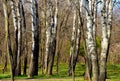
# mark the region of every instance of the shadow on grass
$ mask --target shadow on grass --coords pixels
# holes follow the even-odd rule
[[[42,74],[41,69],[39,69],[39,75],[37,76],[32,77],[34,78],[28,78],[28,77],[24,75],[14,77],[16,78],[14,79],[29,79],[27,80],[32,79],[70,79],[71,77],[72,76],[68,76],[68,65],[66,64],[60,64],[59,67],[59,71],[57,75],[56,70],[56,66],[54,66],[53,73],[53,75],[48,75]],[[115,79],[119,79],[120,75],[120,65],[116,65],[108,64],[107,67],[107,78],[111,80],[112,81],[118,81]],[[83,64],[77,64],[76,66],[75,77],[78,78],[83,78],[83,76],[85,69],[85,65]],[[6,74],[0,74],[0,79],[10,79],[11,76],[10,76],[9,72],[4,73]]]
[[[0,79],[7,79],[11,77],[10,75],[6,74],[0,74]]]

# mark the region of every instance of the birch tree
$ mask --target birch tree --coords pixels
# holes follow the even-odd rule
[[[13,68],[13,63],[14,65],[13,60],[13,54],[11,46],[10,32],[9,23],[8,13],[7,0],[3,0],[3,7],[5,20],[5,25],[6,39],[7,47],[7,51],[9,58],[10,64],[11,76],[11,80],[14,81],[14,77]]]
[[[101,4],[101,20],[102,34],[101,50],[101,54],[100,58],[101,56],[100,63],[100,81],[106,81],[106,66],[108,54],[110,42],[111,32],[112,22],[112,18],[113,4],[112,0],[100,0],[102,1]]]
[[[49,0],[48,4],[49,6],[50,20],[49,24],[50,22],[49,26],[46,31],[46,48],[45,55],[46,53],[45,58],[45,66],[46,74],[52,75],[50,74],[52,74],[52,70],[54,62],[55,53],[56,49],[56,35],[57,21],[57,14],[58,10],[57,5],[57,0],[55,0],[56,7],[55,8],[55,13],[54,15],[53,8],[54,10],[51,0]]]
[[[49,52],[48,57],[49,55],[48,60],[48,70],[47,74],[50,74],[51,76],[52,73],[53,61],[54,63],[53,59],[54,61],[55,49],[57,47],[53,47],[56,45],[54,45],[56,42],[57,41],[53,38],[55,37],[54,30],[55,32],[54,27],[55,23],[54,22],[54,16],[52,2],[50,1],[48,2],[49,6],[50,10],[49,8],[50,18],[50,26],[49,24],[50,28],[50,31],[49,29],[50,33],[50,37],[49,42],[50,40],[49,45]]]
[[[72,37],[71,42],[70,55],[69,70],[68,74],[71,75],[73,75],[71,74],[75,71],[75,68],[78,56],[80,50],[80,46],[81,32],[81,27],[83,26],[82,17],[82,12],[83,0],[81,0],[77,1],[74,5],[74,7],[73,11],[74,9],[73,13],[74,17],[73,18],[73,26]],[[73,72],[72,71],[73,69]]]
[[[24,0],[21,0],[21,15],[22,21],[21,22],[23,30],[23,36],[24,40],[23,38],[24,42],[23,40],[24,48],[23,46],[24,50],[24,65],[23,74],[26,75],[27,69],[27,61],[28,49],[27,38],[27,34],[26,21],[25,14],[24,7],[23,3],[24,5]]]
[[[92,69],[93,77],[93,81],[98,81],[99,77],[98,79],[99,75],[98,77],[98,57],[96,49],[96,44],[95,37],[96,39],[95,34],[95,28],[93,27],[95,27],[94,23],[95,25],[94,14],[96,14],[95,10],[97,10],[93,8],[97,8],[94,6],[98,4],[94,4],[96,3],[96,0],[86,0],[86,14],[87,24],[86,39],[87,53],[88,54],[87,57],[89,60],[87,60],[90,61],[91,59],[92,63]],[[90,67],[90,63],[88,62],[88,66]]]
[[[16,2],[13,0],[11,0],[10,3],[10,5],[12,13],[13,18],[14,32],[14,37],[15,41],[14,46],[14,53],[13,57],[14,65],[13,64],[14,73],[15,75],[15,72],[17,64],[17,58],[16,60],[18,53],[17,55],[18,51],[18,28],[17,15],[17,8],[16,10],[17,7]]]
[[[46,18],[45,17],[45,24],[46,28],[47,28],[46,32],[46,42],[45,46],[46,44],[45,49],[45,62],[44,60],[45,64],[44,67],[45,65],[45,71],[47,75],[48,69],[48,59],[49,55],[48,57],[49,53],[48,55],[49,51],[49,46],[50,34],[50,28],[48,28],[47,29],[48,23],[46,19]],[[47,0],[45,0],[45,6],[47,9]],[[46,13],[45,11],[45,16],[46,17]]]
[[[75,48],[76,36],[76,32],[77,28],[76,24],[77,16],[77,11],[76,6],[77,2],[75,1],[74,0],[72,4],[72,1],[71,3],[73,6],[73,23],[72,34],[71,41],[70,54],[69,66],[68,73],[69,76],[73,75],[74,77],[74,69],[75,71],[74,66],[74,61],[73,63],[74,59],[73,61],[75,53]],[[68,4],[69,3],[71,2],[68,0]]]
[[[15,49],[14,56],[14,74],[18,76],[19,75],[21,75],[21,56],[22,42],[22,26],[23,28],[22,23],[23,19],[22,16],[23,12],[22,14],[23,10],[23,5],[21,0],[17,0],[19,1],[17,2],[13,0],[11,0],[10,3],[11,8],[12,12],[13,19],[14,29],[14,35],[15,41],[14,46],[15,44],[14,51]]]
[[[17,20],[18,24],[18,37],[17,41],[18,39],[18,44],[17,57],[17,61],[16,72],[15,70],[16,74],[15,72],[16,75],[21,75],[21,59],[22,45],[22,20],[21,16],[22,8],[22,1],[20,0],[18,0],[17,11],[17,15],[18,19],[17,17],[18,21]]]
[[[31,58],[29,72],[28,76],[31,77],[35,76],[33,75],[38,75],[38,63],[39,49],[39,23],[38,10],[38,0],[30,0],[31,4],[31,14],[32,28],[32,49]]]
[[[73,52],[75,52],[74,48],[75,50],[75,44],[76,30],[76,13],[77,15],[76,10],[76,6],[74,4],[74,8],[73,11],[74,9],[73,13],[74,17],[73,15],[73,27],[72,31],[73,29],[72,34],[71,43],[70,54],[70,58],[69,67],[68,74],[69,76],[74,75],[73,66],[73,57],[74,59],[73,55],[76,54]],[[74,2],[75,4],[77,3],[75,2]]]

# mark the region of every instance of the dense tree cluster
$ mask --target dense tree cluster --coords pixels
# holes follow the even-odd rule
[[[12,79],[14,81],[14,76],[20,76],[22,72],[21,71],[21,66],[23,66],[23,74],[26,75],[31,78],[36,75],[38,75],[38,70],[40,65],[41,68],[43,73],[47,75],[52,75],[53,70],[53,64],[54,66],[55,62],[57,67],[56,72],[58,72],[60,57],[67,59],[68,57],[68,66],[68,74],[69,76],[73,76],[73,80],[74,80],[75,74],[75,70],[76,64],[78,60],[79,55],[80,55],[84,57],[86,68],[86,70],[84,76],[88,81],[106,81],[106,76],[107,72],[106,65],[108,59],[111,40],[112,25],[113,15],[113,9],[114,5],[118,4],[118,0],[64,0],[10,0],[2,0],[3,6],[4,17],[5,25],[5,32],[6,46],[5,48],[9,57]],[[65,50],[69,51],[70,55],[66,58],[65,54]],[[81,46],[83,46],[84,52],[82,55],[81,54]],[[63,52],[61,51],[62,47],[66,48]],[[29,70],[27,73],[27,64],[29,66]],[[101,40],[99,45],[98,47],[98,40]],[[67,50],[67,46],[69,46],[68,49],[70,50]],[[98,25],[98,21],[99,23],[101,25]],[[4,69],[6,67],[6,63],[5,65]],[[98,30],[99,28],[99,32],[97,32]],[[66,47],[64,47],[65,45],[66,43]],[[12,31],[13,35],[11,33]]]

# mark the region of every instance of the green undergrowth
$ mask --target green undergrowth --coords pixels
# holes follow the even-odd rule
[[[50,81],[52,81],[52,79],[55,79],[58,81],[68,81],[72,79],[72,77],[69,77],[67,71],[68,73],[68,65],[64,63],[63,63],[59,65],[59,71],[60,72],[56,73],[56,66],[54,66],[53,71],[53,75],[48,75],[42,74],[42,72],[40,68],[39,69],[39,75],[37,76],[32,77],[35,79],[43,79],[43,81],[45,81],[47,79],[51,79]],[[107,67],[107,76],[108,80],[106,81],[120,81],[120,65],[108,64]],[[85,67],[85,65],[83,64],[77,64],[75,74],[76,80],[74,81],[85,81],[83,80],[84,76],[83,78]],[[8,69],[3,75],[2,70],[2,65],[0,65],[0,79],[4,79],[2,80],[6,79],[10,79],[10,73]],[[28,79],[28,77],[23,75],[16,77],[15,75],[15,79]],[[57,79],[61,79],[59,80],[57,80]],[[9,70],[9,65],[8,68]]]
[[[110,64],[108,64],[107,67],[107,78],[112,80],[113,81],[120,81],[120,65]]]

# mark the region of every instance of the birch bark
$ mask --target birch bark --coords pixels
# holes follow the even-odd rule
[[[94,7],[96,7],[91,5],[96,5],[95,2],[95,0],[91,0],[93,1],[89,0],[88,3],[88,5],[86,9],[87,9],[86,17],[87,19],[87,27],[86,36],[87,34],[86,38],[87,36],[86,40],[88,57],[89,61],[91,60],[92,62],[92,69],[93,77],[93,81],[98,81],[99,78],[98,73],[98,60],[96,48],[96,44],[95,37],[96,39],[95,34],[95,29],[94,31],[95,25],[94,26],[95,23],[94,18],[94,14],[97,14],[93,12],[95,11],[94,8]]]
[[[101,47],[102,45],[101,49],[102,47],[101,52],[101,56],[100,63],[101,61],[100,68],[100,81],[105,81],[105,76],[106,78],[105,74],[106,76],[106,60],[107,56],[106,53],[107,55],[108,44],[107,31],[107,24],[106,19],[107,21],[106,17],[107,19],[106,5],[106,0],[102,0],[101,7],[101,18],[102,24],[101,22],[102,26],[102,38]]]
[[[8,13],[7,0],[3,0],[3,7],[5,20],[5,25],[6,39],[7,47],[7,51],[9,58],[10,63],[11,77],[11,81],[14,81],[14,77],[13,68],[13,63],[14,65],[13,60],[13,54],[11,46],[10,33],[9,22]]]
[[[38,10],[38,0],[30,0],[31,4],[31,14],[32,28],[32,51],[30,65],[29,72],[28,76],[31,77],[35,76],[33,75],[38,75],[38,63],[39,49],[39,23]]]
[[[24,5],[24,0],[21,0],[21,17],[22,19],[21,23],[23,31],[22,30],[23,34],[22,33],[24,40],[23,38],[24,50],[24,65],[23,74],[26,75],[27,65],[27,61],[28,49],[27,38],[27,34],[26,21],[25,14],[24,7],[23,3]]]
[[[46,36],[46,50],[45,54],[46,52],[45,59],[45,66],[46,74],[47,74],[51,75],[52,73],[52,71],[54,60],[56,48],[56,36],[57,22],[57,17],[58,11],[57,4],[57,0],[55,0],[55,6],[56,4],[55,11],[55,15],[53,12],[53,6],[51,0],[49,0],[49,4],[48,2],[49,6],[50,19],[50,23],[48,29],[47,27]]]
[[[74,3],[73,15],[74,13],[73,22],[73,28],[71,41],[70,56],[69,69],[68,73],[70,77],[72,74],[75,70],[75,68],[78,56],[80,49],[80,44],[81,32],[81,28],[83,23],[82,22],[82,12],[83,0],[79,0],[81,1],[77,1],[77,4],[79,4],[79,6],[76,6],[80,9],[79,10],[78,12],[75,7],[76,7]],[[73,72],[72,71],[73,69]]]
[[[17,58],[16,60],[18,53],[18,28],[17,15],[17,11],[16,6],[17,8],[16,3],[14,0],[11,0],[10,3],[12,14],[13,18],[14,32],[15,43],[14,46],[14,53],[13,57],[14,65],[13,66],[14,70],[14,74],[15,74],[15,70],[17,66]]]
[[[75,45],[76,31],[76,13],[77,15],[76,11],[76,7],[74,5],[73,13],[74,17],[73,15],[73,26],[72,33],[71,42],[70,55],[69,67],[68,74],[70,77],[73,73],[74,76],[73,65],[73,56],[75,53]]]
[[[52,73],[53,66],[54,62],[55,53],[56,49],[56,34],[57,20],[57,6],[55,10],[55,15],[53,12],[52,4],[50,4],[50,50],[51,50],[49,54],[49,59],[48,70],[48,74],[51,75]],[[56,1],[56,5],[57,5],[57,0]]]
[[[21,48],[22,44],[22,20],[21,16],[22,8],[22,4],[21,0],[19,0],[18,3],[17,7],[18,5],[17,10],[18,24],[18,40],[17,38],[18,42],[18,46],[17,55],[18,53],[17,58],[17,65],[15,73],[16,72],[15,74],[18,76],[21,75],[21,52],[22,46]]]
[[[87,39],[88,33],[85,38],[85,42],[86,46],[85,44],[86,50],[86,54],[87,52],[85,59],[86,57],[86,66],[85,79],[88,79],[88,81],[92,80],[91,79],[92,71],[92,67],[91,56],[88,52],[88,46],[87,48],[88,44],[88,37]],[[90,17],[89,10],[89,1],[87,0],[85,1],[86,11],[86,18]],[[89,21],[87,18],[87,27],[89,22],[90,25],[91,20]],[[88,30],[88,29],[87,28],[87,30]]]
[[[45,65],[45,72],[47,75],[48,69],[48,59],[49,55],[48,57],[49,53],[49,45],[50,41],[49,43],[50,37],[50,28],[48,26],[47,17],[46,19],[47,13],[47,9],[46,11],[47,7],[47,0],[45,0],[45,27],[47,28],[46,33],[46,42],[45,46],[46,44],[45,49],[45,59],[44,63],[45,61],[44,67]]]
[[[99,76],[98,65],[98,57],[96,43],[96,28],[97,24],[96,26],[97,20],[96,21],[97,11],[97,0],[92,0],[92,9],[93,13],[92,11],[93,16],[92,14],[93,20],[92,21],[93,25],[92,23],[93,27],[93,40],[94,44],[93,42],[94,46],[94,54],[93,52],[91,58],[92,60],[92,67],[93,77],[93,81],[98,81],[99,80]]]
[[[112,15],[113,5],[112,0],[107,0],[109,1],[105,0],[102,0],[101,7],[101,18],[102,24],[101,22],[102,28],[102,37],[101,48],[101,52],[100,67],[100,81],[106,81],[106,66],[108,54],[110,42],[111,33],[112,21]]]

